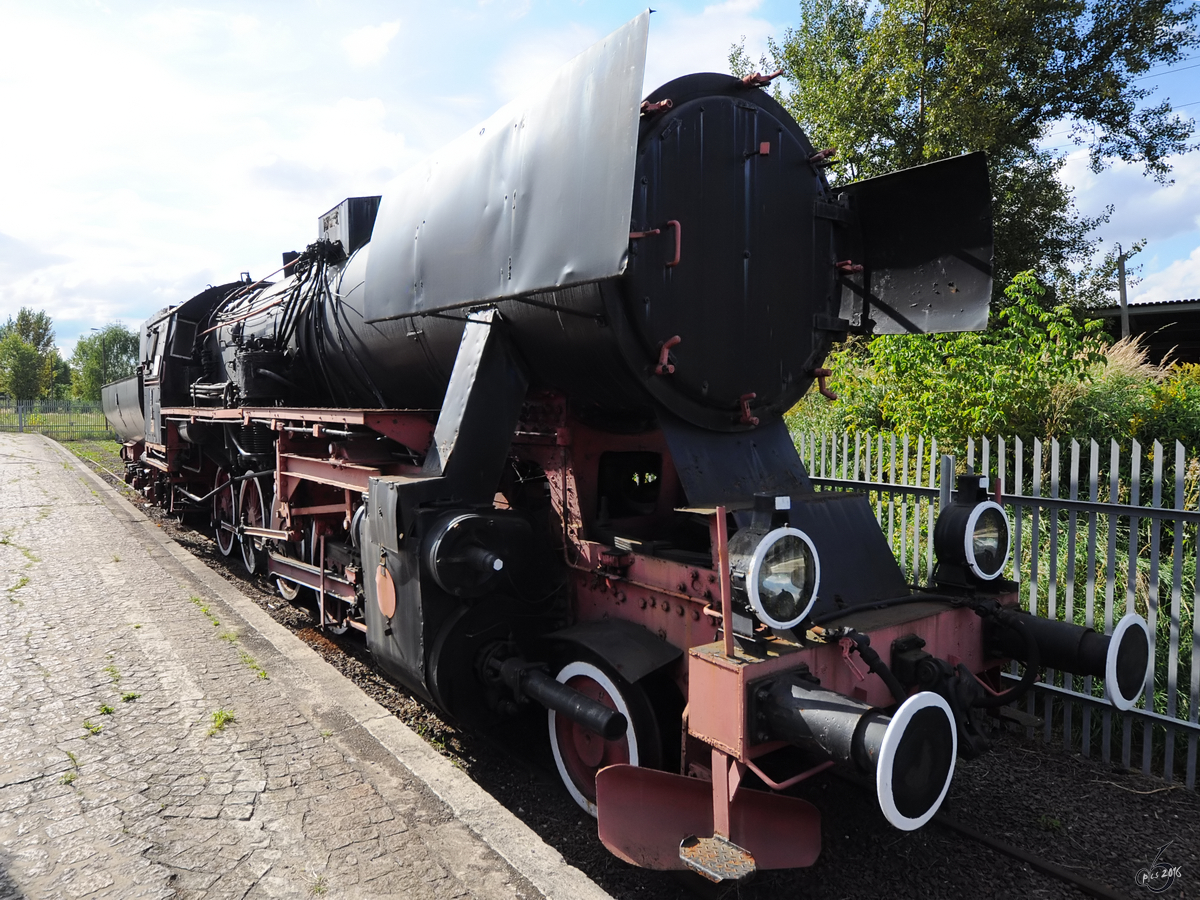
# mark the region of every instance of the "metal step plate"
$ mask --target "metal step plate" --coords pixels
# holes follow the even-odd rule
[[[679,856],[687,867],[713,882],[746,880],[756,872],[756,863],[748,851],[717,835],[703,839],[694,835],[686,838],[680,843]]]

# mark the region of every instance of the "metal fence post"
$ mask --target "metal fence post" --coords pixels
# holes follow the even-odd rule
[[[953,480],[955,468],[955,456],[948,454],[942,454],[940,462],[939,485],[939,514],[951,503],[951,487]]]

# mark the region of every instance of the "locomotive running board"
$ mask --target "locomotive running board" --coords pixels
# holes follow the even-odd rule
[[[613,854],[632,865],[661,870],[694,869],[681,855],[681,844],[713,835],[713,783],[699,779],[628,765],[616,765],[600,770],[596,782],[599,839]],[[750,856],[756,869],[802,868],[814,864],[821,850],[820,813],[812,804],[797,798],[739,788],[730,804],[730,842]]]

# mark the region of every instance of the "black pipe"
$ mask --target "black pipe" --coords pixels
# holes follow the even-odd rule
[[[617,740],[626,734],[628,722],[623,714],[557,681],[543,670],[518,657],[512,657],[501,663],[501,678],[519,696],[527,696],[609,741]]]
[[[853,643],[863,661],[867,664],[869,671],[877,675],[885,684],[898,703],[903,703],[908,697],[908,693],[877,652],[870,645],[870,640],[868,636],[848,628],[834,632],[834,636],[847,638]]]

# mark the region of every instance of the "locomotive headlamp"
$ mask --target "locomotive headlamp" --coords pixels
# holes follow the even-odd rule
[[[957,498],[939,516],[933,538],[939,565],[934,579],[940,583],[970,586],[979,582],[989,582],[998,579],[1007,563],[1011,547],[1011,532],[1004,508],[988,497],[986,477],[967,475],[960,477]]]
[[[820,577],[819,557],[811,539],[800,530],[790,527],[779,527],[764,533],[752,528],[739,532],[731,542],[732,582],[736,592],[760,622],[777,629],[792,629],[807,616],[816,599]]]

